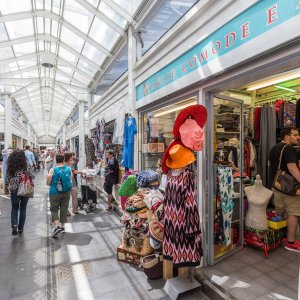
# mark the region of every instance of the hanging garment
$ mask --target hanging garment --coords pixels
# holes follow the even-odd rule
[[[97,120],[96,127],[96,133],[95,137],[94,144],[96,151],[96,156],[99,158],[104,159],[105,146],[104,143],[104,132],[105,122],[104,118],[101,118],[99,122],[99,120]]]
[[[233,179],[232,168],[225,166],[219,166],[217,170],[218,182],[219,184],[220,198],[222,209],[223,226],[224,238],[223,244],[227,246],[231,243],[231,239],[230,235],[231,227],[232,214],[234,205],[233,198],[234,198]]]
[[[259,141],[260,139],[260,129],[261,109],[260,107],[256,107],[254,113],[254,137],[255,141]]]
[[[137,135],[137,128],[136,121],[134,117],[129,117],[125,119],[124,130],[124,137],[123,158],[123,167],[133,169],[134,165],[134,137],[136,133]]]
[[[195,177],[193,171],[187,168],[177,176],[173,176],[171,169],[168,174],[166,192],[164,200],[164,229],[163,252],[163,258],[172,261],[175,267],[199,266],[202,254],[201,239],[200,221],[195,192]]]
[[[296,126],[300,131],[300,99],[298,99],[296,103]]]
[[[291,102],[287,101],[285,102],[284,103],[284,127],[291,126],[295,126],[296,122],[296,104],[295,104]]]
[[[261,176],[264,186],[269,188],[268,160],[268,156],[271,149],[276,143],[276,111],[275,106],[263,105],[261,109],[260,131],[261,133],[259,146],[258,163],[258,171]]]
[[[115,119],[115,123],[114,128],[112,142],[114,144],[118,144],[123,145],[124,139],[124,126],[125,116],[125,112],[121,111],[117,118]]]
[[[88,166],[92,165],[95,160],[95,148],[93,142],[94,141],[90,138],[87,138],[86,141],[86,165]]]
[[[150,118],[150,137],[153,138],[158,138],[159,136],[159,120],[156,118]]]

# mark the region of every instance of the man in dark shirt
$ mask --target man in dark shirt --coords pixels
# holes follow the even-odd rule
[[[113,185],[118,183],[119,169],[119,165],[117,160],[114,155],[114,151],[109,149],[106,153],[107,166],[105,168],[105,181],[104,188],[106,192],[108,195],[108,206],[107,210],[110,211],[112,210],[112,204],[113,198],[112,191]]]
[[[300,174],[297,153],[293,146],[298,145],[299,139],[299,133],[297,127],[286,127],[281,130],[280,134],[281,142],[277,144],[270,150],[269,157],[269,170],[271,183],[273,183],[279,165],[281,152],[284,146],[286,146],[283,151],[280,169],[290,174],[300,183]],[[272,188],[274,194],[275,208],[277,213],[280,214],[287,213],[287,224],[288,230],[287,237],[287,241],[285,245],[286,249],[291,251],[300,252],[300,243],[295,240],[296,231],[298,224],[298,218],[300,215],[300,196],[294,196],[282,193]]]

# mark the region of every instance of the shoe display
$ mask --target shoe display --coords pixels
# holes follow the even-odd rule
[[[284,248],[290,251],[299,252],[300,252],[300,246],[299,242],[296,241],[292,244],[291,244],[287,242],[285,243]]]
[[[18,232],[17,225],[13,225],[12,228],[12,235],[18,235]]]
[[[51,236],[52,237],[57,237],[60,232],[61,234],[62,228],[61,227],[57,226],[54,230]]]

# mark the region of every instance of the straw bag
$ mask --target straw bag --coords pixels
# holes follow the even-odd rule
[[[141,264],[144,269],[144,272],[147,277],[152,280],[162,278],[163,274],[163,255],[160,253],[155,253],[157,254],[152,254],[141,258]]]
[[[281,170],[281,164],[283,152],[285,148],[288,145],[285,145],[281,151],[280,156],[278,168],[274,181],[273,186],[275,189],[283,193],[296,196],[296,195],[300,195],[300,184],[293,176],[289,174],[285,171]]]
[[[125,229],[123,233],[122,240],[122,244],[125,249],[133,253],[143,256],[149,255],[149,254],[153,253],[153,249],[150,244],[150,240],[149,236],[138,232],[136,230],[126,229]]]

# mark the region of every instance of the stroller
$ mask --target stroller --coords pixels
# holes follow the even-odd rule
[[[90,213],[91,211],[95,211],[97,202],[97,191],[96,187],[94,187],[92,182],[90,181],[93,181],[93,177],[87,176],[86,174],[82,174],[84,175],[81,175],[81,188],[80,190],[81,194],[81,198],[78,198],[78,207],[81,209],[86,211],[86,213]]]

